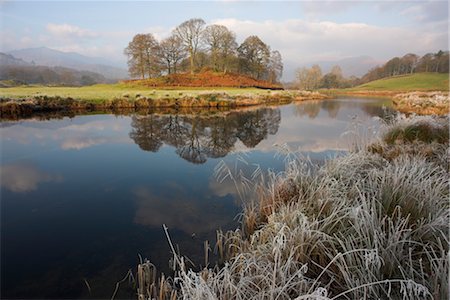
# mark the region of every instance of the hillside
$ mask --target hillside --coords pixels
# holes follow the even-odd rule
[[[441,73],[417,73],[415,74],[398,76],[380,79],[349,89],[349,91],[396,91],[400,92],[417,91],[449,91],[449,74]]]
[[[62,67],[71,68],[80,71],[88,71],[98,73],[109,79],[122,79],[129,78],[127,70],[103,58],[85,56],[74,52],[64,52],[44,47],[40,47],[38,48],[29,48],[10,51],[7,53],[17,58],[30,63],[32,62],[37,65],[52,67]]]
[[[0,67],[5,66],[31,66],[32,64],[25,61],[21,59],[15,57],[9,54],[7,54],[0,52]]]
[[[152,87],[156,88],[163,87],[225,87],[248,88],[251,87],[255,88],[270,89],[284,89],[280,84],[276,84],[261,80],[257,80],[248,76],[240,74],[207,71],[205,72],[197,73],[193,74],[187,73],[172,74],[155,78],[139,80],[130,80],[124,81],[125,84],[134,86]]]
[[[112,81],[107,79],[102,75],[97,73],[86,71],[80,71],[68,68],[60,67],[32,66],[4,66],[0,65],[0,87],[7,87],[24,85],[35,84],[54,86],[84,86],[102,83],[108,83]]]

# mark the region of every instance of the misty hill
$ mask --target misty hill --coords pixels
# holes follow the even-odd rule
[[[24,84],[62,85],[69,86],[77,86],[90,85],[98,83],[104,83],[111,82],[111,80],[107,80],[103,75],[93,72],[87,71],[81,71],[69,68],[61,67],[38,66],[31,63],[26,62],[22,59],[18,59],[9,54],[0,53],[0,86],[5,87]]]
[[[31,66],[32,64],[25,61],[21,59],[19,59],[11,55],[3,53],[0,52],[0,66]]]
[[[100,58],[89,57],[73,52],[64,52],[44,47],[38,48],[31,48],[9,51],[8,54],[27,62],[32,62],[37,65],[51,67],[63,67],[70,68],[81,71],[88,71],[98,73],[109,79],[125,79],[129,77],[127,70],[116,66],[107,60]]]

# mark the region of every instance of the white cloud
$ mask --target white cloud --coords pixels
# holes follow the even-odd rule
[[[64,38],[93,38],[98,37],[98,33],[93,32],[93,31],[64,23],[65,24],[58,24],[50,23],[46,25],[46,27],[47,31],[53,35]]]
[[[225,25],[236,33],[240,43],[249,35],[257,35],[265,42],[281,52],[284,60],[294,62],[300,65],[313,61],[336,60],[348,57],[364,55],[372,56],[377,59],[386,59],[411,52],[420,54],[447,48],[447,30],[439,31],[426,27],[414,30],[408,28],[375,26],[363,23],[339,23],[327,21],[309,21],[298,19],[292,19],[281,21],[254,21],[232,19],[216,19],[212,23]]]

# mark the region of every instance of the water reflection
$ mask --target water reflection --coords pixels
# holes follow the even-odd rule
[[[169,227],[172,241],[180,246],[180,252],[198,264],[203,262],[203,240],[214,242],[216,228],[230,229],[238,227],[235,218],[240,211],[241,199],[232,180],[218,182],[213,174],[219,158],[232,168],[251,175],[258,164],[263,169],[283,170],[284,164],[283,157],[273,157],[277,149],[273,144],[286,145],[317,161],[347,151],[349,143],[343,134],[353,128],[352,124],[356,119],[363,128],[376,128],[381,123],[378,117],[385,118],[392,112],[382,108],[383,100],[359,98],[304,102],[273,108],[264,108],[233,111],[159,111],[143,116],[94,115],[43,121],[37,119],[0,123],[1,145],[1,282],[3,298],[88,298],[103,299],[111,297],[115,282],[123,278],[128,269],[136,265],[138,253],[154,262],[160,270],[166,270],[171,255],[162,227],[163,222]],[[84,279],[88,280],[93,292],[88,293]],[[120,295],[116,298],[135,297],[132,290],[129,297]]]
[[[52,183],[60,182],[63,180],[62,176],[58,174],[51,174],[44,171],[40,169],[35,165],[31,163],[25,162],[19,163],[0,166],[0,176],[1,180],[0,183],[2,187],[12,192],[24,193],[36,190],[39,184],[47,182],[47,183],[54,182]]]
[[[181,158],[196,164],[206,163],[207,158],[218,158],[226,156],[234,147],[239,139],[247,148],[253,148],[270,135],[276,134],[281,120],[280,110],[275,108],[261,108],[254,110],[239,112],[231,112],[226,114],[211,116],[194,116],[166,115],[132,116],[132,129],[129,135],[140,148],[146,151],[157,152],[163,144],[171,145],[176,148],[176,152]]]
[[[299,117],[303,117],[307,116],[311,119],[316,119],[321,111],[326,111],[329,118],[334,119],[338,116],[340,110],[347,110],[356,107],[365,112],[368,116],[375,117],[379,117],[383,119],[389,118],[395,114],[395,110],[391,109],[391,102],[387,99],[372,99],[368,98],[364,99],[358,98],[353,99],[351,98],[346,98],[341,100],[315,101],[307,101],[295,104],[294,107],[294,114]]]
[[[155,188],[141,186],[134,189],[133,193],[136,198],[136,211],[134,221],[137,224],[156,228],[160,229],[162,224],[166,224],[169,228],[178,230],[190,235],[193,233],[197,234],[214,232],[216,229],[225,227],[230,224],[230,220],[229,215],[223,212],[232,209],[237,213],[235,206],[227,199],[215,197],[209,197],[205,199],[201,199],[188,188],[174,182]]]
[[[322,101],[307,101],[307,102],[296,104],[294,107],[294,112],[296,116],[300,117],[307,116],[311,119],[312,119],[316,118],[321,110],[321,105],[320,105]]]

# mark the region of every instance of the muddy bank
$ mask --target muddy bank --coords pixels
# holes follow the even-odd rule
[[[111,113],[125,111],[133,112],[138,111],[144,111],[157,108],[178,110],[187,108],[230,109],[241,107],[276,104],[287,104],[295,101],[316,100],[328,98],[327,96],[316,92],[308,92],[304,91],[288,92],[275,92],[265,95],[244,95],[232,96],[225,93],[210,93],[200,94],[194,97],[170,98],[155,99],[139,96],[134,98],[128,97],[124,97],[120,99],[107,100],[98,102],[74,99],[70,97],[65,98],[63,97],[35,96],[30,98],[18,99],[0,98],[0,109],[1,119],[15,119],[30,116],[37,114],[56,113],[71,115],[100,112],[105,113]]]

